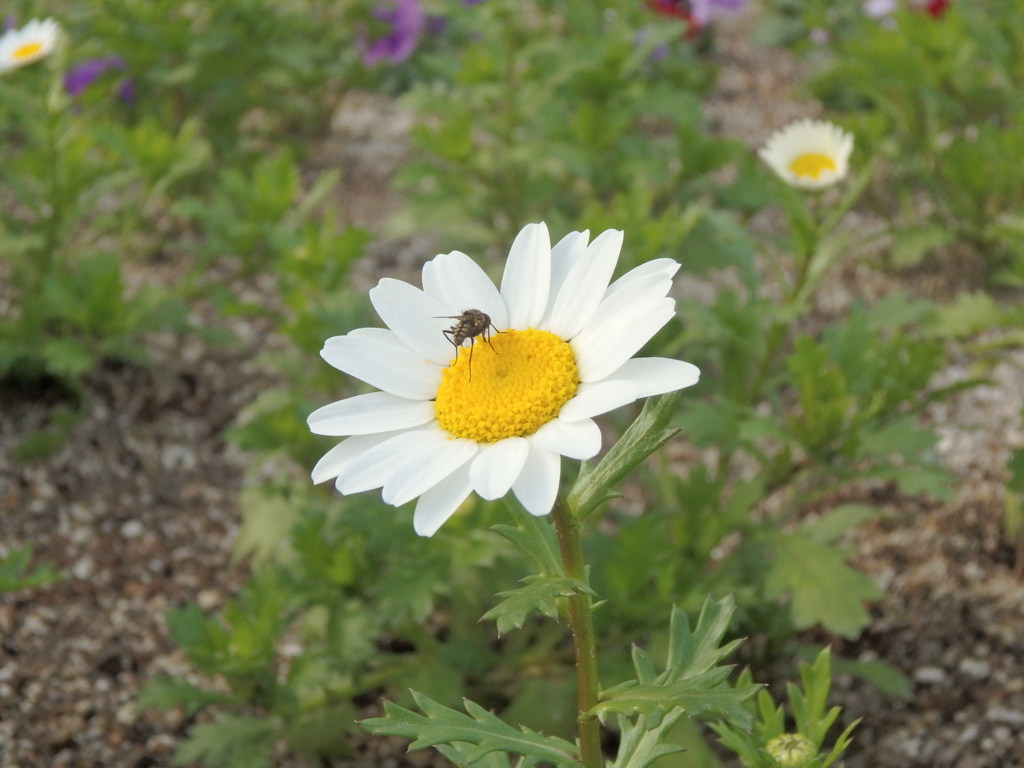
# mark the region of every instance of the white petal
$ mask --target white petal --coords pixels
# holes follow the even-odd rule
[[[853,148],[853,136],[837,126],[825,121],[805,119],[793,123],[775,132],[758,152],[759,156],[778,176],[791,185],[808,189],[820,189],[831,185],[842,179],[847,173],[849,156]],[[796,174],[791,167],[797,158],[808,154],[823,155],[831,159],[835,169],[824,169],[816,176]]]
[[[580,332],[602,300],[618,260],[623,240],[623,233],[619,230],[607,230],[597,237],[587,249],[584,257],[577,260],[567,276],[555,300],[547,326],[548,330],[563,339],[570,339]]]
[[[355,329],[349,332],[346,336],[362,338],[372,341],[377,344],[393,346],[405,350],[411,349],[402,342],[394,332],[387,328],[367,327]]]
[[[509,311],[508,328],[525,329],[538,326],[546,310],[550,286],[551,264],[551,253],[549,233],[544,223],[526,225],[513,242],[502,279],[500,292]]]
[[[360,435],[347,438],[332,448],[317,462],[311,473],[313,483],[317,484],[336,477],[353,459],[386,440],[394,436],[395,432],[387,432],[370,435]]]
[[[515,437],[499,441],[483,449],[474,460],[470,468],[470,476],[475,492],[484,499],[491,500],[504,496],[509,490],[521,471],[529,453],[529,445],[526,439]]]
[[[478,452],[479,446],[475,441],[464,439],[452,439],[440,430],[425,449],[396,462],[395,471],[383,489],[382,498],[385,502],[399,507],[417,497],[442,481],[471,460]]]
[[[637,385],[631,381],[622,380],[618,381],[602,381],[592,384],[580,383],[576,395],[563,406],[559,414],[561,420],[571,422],[592,417],[633,402],[639,397]]]
[[[584,382],[599,382],[622,365],[657,333],[675,315],[675,301],[666,296],[655,303],[642,303],[613,315],[603,315],[601,306],[587,329],[569,343],[576,357],[580,380]]]
[[[374,392],[331,403],[315,410],[307,419],[308,426],[314,434],[333,436],[368,434],[411,428],[427,423],[434,418],[434,403],[429,401],[414,401],[400,398],[385,392]]]
[[[451,314],[446,306],[433,297],[405,282],[385,277],[369,293],[370,300],[381,319],[397,336],[404,344],[424,357],[442,366],[446,366],[452,357],[452,346],[441,333],[443,321],[431,321],[432,317]]]
[[[441,254],[423,266],[423,289],[438,299],[448,308],[447,315],[460,315],[468,309],[477,309],[489,315],[494,326],[499,329],[508,328],[508,313],[504,301],[494,284],[481,267],[464,253],[454,251],[448,254]]]
[[[628,272],[610,285],[605,295],[605,299],[618,292],[630,286],[635,282],[654,274],[658,274],[671,279],[680,268],[680,264],[669,258],[659,258],[642,264]]]
[[[559,484],[561,460],[559,454],[545,449],[531,441],[529,455],[521,473],[512,486],[513,492],[529,513],[536,516],[549,514],[557,496]]]
[[[570,232],[551,248],[551,286],[549,296],[549,309],[558,294],[565,279],[576,262],[583,257],[586,252],[589,235],[589,229],[582,232]]]
[[[601,431],[592,419],[584,419],[568,422],[559,418],[551,421],[540,428],[531,438],[536,444],[543,448],[573,459],[582,460],[591,458],[599,452],[601,447]]]
[[[413,523],[415,532],[421,536],[430,537],[451,517],[472,491],[468,465],[463,466],[420,496],[416,506]]]
[[[339,473],[335,485],[342,494],[350,494],[369,490],[383,486],[394,476],[407,458],[421,454],[427,454],[433,450],[434,437],[444,434],[438,427],[403,432],[393,436],[368,449],[348,463]]]
[[[398,397],[414,400],[433,400],[441,380],[441,367],[408,348],[388,343],[382,344],[364,335],[350,335],[333,337],[327,340],[320,354],[330,365],[375,387]]]
[[[617,370],[610,374],[605,381],[626,380],[633,382],[638,388],[638,398],[644,398],[689,387],[697,383],[700,375],[699,369],[691,363],[668,358],[634,358],[627,361]]]

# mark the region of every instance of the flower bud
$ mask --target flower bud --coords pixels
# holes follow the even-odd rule
[[[770,739],[765,746],[765,750],[776,762],[780,766],[784,768],[800,768],[805,765],[817,755],[817,750],[811,741],[801,734],[786,733]]]

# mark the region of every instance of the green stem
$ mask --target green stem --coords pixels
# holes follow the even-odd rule
[[[45,225],[43,250],[40,256],[40,266],[38,273],[40,287],[57,263],[57,252],[60,242],[60,232],[63,216],[63,193],[61,181],[61,159],[59,134],[63,115],[63,82],[61,74],[57,67],[52,67],[51,81],[45,105],[45,147],[47,162]]]
[[[598,702],[599,686],[595,635],[593,621],[591,596],[577,592],[569,597],[567,615],[573,638],[577,677],[577,728],[581,762],[584,768],[600,768],[603,764],[600,740],[600,725],[596,716],[589,713]],[[580,522],[569,510],[563,498],[559,496],[556,500],[552,513],[566,576],[585,581],[587,576],[583,555],[580,531]]]

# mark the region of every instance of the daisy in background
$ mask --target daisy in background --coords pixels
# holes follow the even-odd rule
[[[8,29],[0,38],[0,73],[21,67],[42,59],[52,53],[59,41],[61,30],[59,25],[51,17],[43,20],[32,20],[20,29]]]
[[[474,490],[483,499],[497,499],[511,491],[532,515],[548,515],[559,491],[561,456],[582,460],[598,454],[602,435],[593,417],[642,398],[692,386],[700,373],[691,363],[665,358],[632,358],[635,353],[675,315],[675,301],[667,295],[678,264],[667,258],[648,262],[609,284],[623,240],[622,231],[608,230],[589,243],[589,232],[572,232],[552,248],[545,224],[530,224],[521,231],[511,247],[500,287],[495,286],[480,266],[460,251],[439,255],[422,267],[423,289],[386,277],[370,292],[371,302],[387,328],[364,328],[327,340],[320,354],[329,364],[381,390],[326,405],[308,416],[309,429],[318,435],[349,436],[321,459],[311,473],[315,484],[332,479],[344,495],[382,487],[382,500],[397,507],[418,498],[413,525],[419,535],[432,536]]]
[[[775,132],[758,152],[762,160],[784,181],[790,185],[806,189],[821,189],[831,186],[844,178],[848,170],[848,160],[853,148],[853,136],[840,128],[826,121],[803,119]]]

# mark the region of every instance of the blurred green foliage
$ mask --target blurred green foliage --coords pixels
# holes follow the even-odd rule
[[[885,217],[886,267],[935,266],[963,247],[983,259],[981,286],[1024,283],[1024,212],[1021,0],[998,7],[957,2],[941,20],[903,9],[885,23],[862,15],[860,5],[776,0],[759,35],[802,52],[821,68],[810,88],[856,137],[855,178],[817,198],[779,186],[745,146],[714,131],[705,108],[719,65],[712,34],[697,46],[681,25],[627,0],[538,2],[431,0],[418,46],[406,62],[368,65],[359,59],[367,35],[386,31],[367,2],[231,0],[209,4],[100,0],[47,6],[67,30],[67,46],[58,56],[0,78],[0,267],[0,381],[54,380],[81,394],[100,360],[114,358],[146,364],[146,341],[156,331],[210,334],[189,317],[196,304],[209,302],[223,314],[260,317],[273,341],[261,361],[277,381],[245,409],[228,436],[251,456],[237,551],[252,567],[249,583],[218,612],[183,605],[168,614],[168,631],[199,672],[220,681],[211,688],[169,677],[152,681],[140,703],[216,714],[192,728],[176,759],[209,767],[269,765],[275,743],[313,760],[342,755],[359,703],[382,692],[399,697],[408,736],[421,724],[411,705],[460,729],[485,714],[452,710],[464,695],[536,731],[568,739],[573,726],[571,656],[560,628],[543,620],[575,586],[553,573],[512,586],[531,572],[521,540],[543,553],[546,520],[526,534],[499,504],[475,501],[431,541],[413,536],[407,510],[393,510],[371,494],[349,498],[310,487],[307,473],[327,444],[308,433],[304,419],[314,407],[359,390],[314,356],[326,338],[375,322],[352,270],[374,247],[414,236],[466,251],[493,267],[524,222],[545,219],[554,232],[615,227],[627,232],[622,269],[662,255],[681,262],[680,283],[707,287],[704,299],[679,301],[679,320],[657,336],[649,350],[698,363],[703,381],[676,401],[661,401],[629,428],[629,413],[608,418],[606,443],[649,452],[669,439],[669,457],[626,465],[616,456],[580,470],[601,492],[574,498],[596,521],[585,540],[593,589],[605,601],[596,617],[605,683],[615,691],[625,766],[671,759],[675,720],[628,706],[629,680],[675,682],[626,645],[640,637],[651,650],[680,648],[684,620],[707,604],[721,621],[696,633],[732,650],[732,636],[750,635],[741,652],[754,664],[792,652],[795,634],[807,627],[853,639],[865,628],[879,587],[848,563],[844,535],[913,494],[949,499],[954,481],[938,462],[926,406],[978,383],[934,384],[950,360],[950,345],[997,326],[1024,325],[1020,312],[978,289],[939,309],[926,300],[898,294],[830,316],[817,302],[822,284],[864,236],[849,211]],[[394,98],[415,117],[408,157],[392,181],[402,200],[378,233],[345,224],[340,171],[311,158],[344,94],[362,89]],[[825,709],[831,660],[824,653],[788,696],[800,729],[819,750],[835,715]],[[761,746],[784,731],[783,717],[762,691],[753,736],[722,726],[719,735],[751,765],[762,765]],[[60,86],[65,68],[89,57],[110,55],[126,63],[72,98]],[[54,576],[45,567],[26,575],[27,550],[15,550],[0,566],[10,588],[33,587]],[[74,427],[65,406],[51,431],[23,446],[22,459],[40,455]],[[1006,537],[1020,550],[1019,456],[1014,455]],[[10,10],[23,20],[42,10],[38,3],[16,2]],[[172,285],[153,268],[167,259],[180,266]],[[123,77],[133,82],[134,101],[116,97]],[[809,42],[814,28],[828,28],[827,46]],[[658,744],[630,741],[656,729]]]

